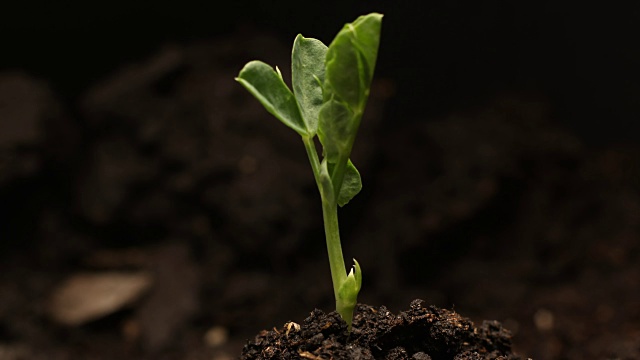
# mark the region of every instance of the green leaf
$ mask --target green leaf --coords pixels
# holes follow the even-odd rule
[[[343,181],[340,189],[339,194],[337,201],[338,205],[342,208],[346,204],[361,191],[362,187],[361,177],[359,171],[355,167],[350,159],[347,164]]]
[[[337,162],[340,155],[349,150],[350,142],[353,137],[352,124],[353,114],[347,106],[343,103],[331,99],[324,104],[320,110],[319,117],[318,135],[324,150],[324,156],[328,162],[333,163]]]
[[[362,76],[366,81],[367,88],[369,87],[374,74],[377,58],[380,40],[381,24],[382,18],[381,14],[375,13],[359,17],[353,24],[353,29],[352,33],[354,36],[353,42],[354,46],[358,48],[361,56],[363,57],[365,68],[363,69],[364,73]]]
[[[293,94],[284,82],[281,75],[275,71],[272,67],[261,61],[251,61],[241,70],[236,80],[242,84],[245,88],[259,100],[269,113],[273,115],[286,125],[294,130],[302,136],[308,135],[307,129],[302,117],[295,98]]]
[[[313,136],[317,133],[319,111],[323,103],[322,86],[325,75],[325,59],[327,50],[327,46],[317,39],[309,38],[305,38],[301,35],[298,35],[294,42],[292,54],[292,82],[293,92],[298,103],[300,111],[305,122],[309,134]]]
[[[331,174],[335,190],[339,193],[346,174],[347,161],[350,155],[370,91],[369,89],[374,72],[380,39],[380,35],[382,15],[374,13],[359,18],[351,24],[346,24],[331,43],[327,51],[325,66],[325,80],[323,86],[323,98],[325,102],[320,111],[318,129],[318,134],[324,149],[324,157],[332,164],[336,164]]]
[[[361,88],[360,73],[357,51],[352,45],[347,33],[343,31],[334,39],[327,52],[325,77],[324,90],[324,100],[334,99],[345,103],[352,109],[359,108],[361,101],[360,97],[363,91]]]
[[[346,24],[330,45],[327,52],[324,90],[325,101],[334,97],[338,100],[346,102],[354,113],[363,113],[369,93],[369,89],[375,68],[380,38],[382,14],[373,13],[359,18],[351,24]]]

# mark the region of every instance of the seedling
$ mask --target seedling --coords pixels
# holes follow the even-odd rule
[[[300,135],[303,141],[320,194],[323,212],[324,226],[337,312],[341,315],[351,329],[353,314],[362,280],[361,268],[355,258],[353,267],[347,275],[341,246],[338,222],[337,209],[347,204],[362,188],[360,173],[349,159],[369,94],[379,46],[382,14],[372,13],[345,25],[328,47],[319,40],[298,35],[295,39],[292,52],[292,92],[284,82],[280,70],[260,61],[252,61],[246,64],[236,79],[263,104],[266,110]],[[319,160],[315,140],[317,134],[322,148],[323,161]]]

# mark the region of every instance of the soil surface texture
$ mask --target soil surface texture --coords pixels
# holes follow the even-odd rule
[[[301,325],[291,322],[278,329],[263,331],[251,342],[246,345],[243,350],[242,360],[298,359],[371,360],[445,360],[522,359],[511,352],[511,334],[497,321],[484,321],[480,327],[476,327],[470,320],[454,312],[431,306],[426,306],[422,300],[415,300],[411,303],[410,310],[394,315],[384,306],[377,308],[366,305],[358,304],[350,334],[346,324],[335,311],[328,314],[316,309]]]

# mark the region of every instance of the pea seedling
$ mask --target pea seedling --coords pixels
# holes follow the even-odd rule
[[[358,263],[354,258],[354,265],[348,274],[344,262],[339,232],[337,209],[348,203],[362,188],[360,174],[349,158],[369,94],[378,52],[382,15],[373,12],[345,25],[328,47],[319,40],[298,35],[295,39],[292,52],[292,92],[285,83],[279,69],[260,61],[252,61],[246,64],[236,79],[263,104],[266,110],[299,134],[302,138],[321,197],[325,233],[337,311],[351,328],[352,318],[362,280],[362,273]],[[321,142],[323,158],[320,162],[314,141],[316,134]]]

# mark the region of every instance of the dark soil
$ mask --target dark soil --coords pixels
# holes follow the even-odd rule
[[[394,315],[384,306],[376,308],[367,305],[359,304],[354,317],[352,330],[350,334],[346,324],[335,311],[328,314],[316,309],[301,325],[291,322],[278,329],[261,332],[254,341],[244,346],[241,359],[245,360],[290,359],[342,359],[365,360],[381,359],[388,360],[442,360],[521,359],[511,352],[511,334],[496,321],[485,321],[479,329],[469,320],[454,312],[431,306],[425,307],[424,302],[417,299],[411,303],[410,310]]]

